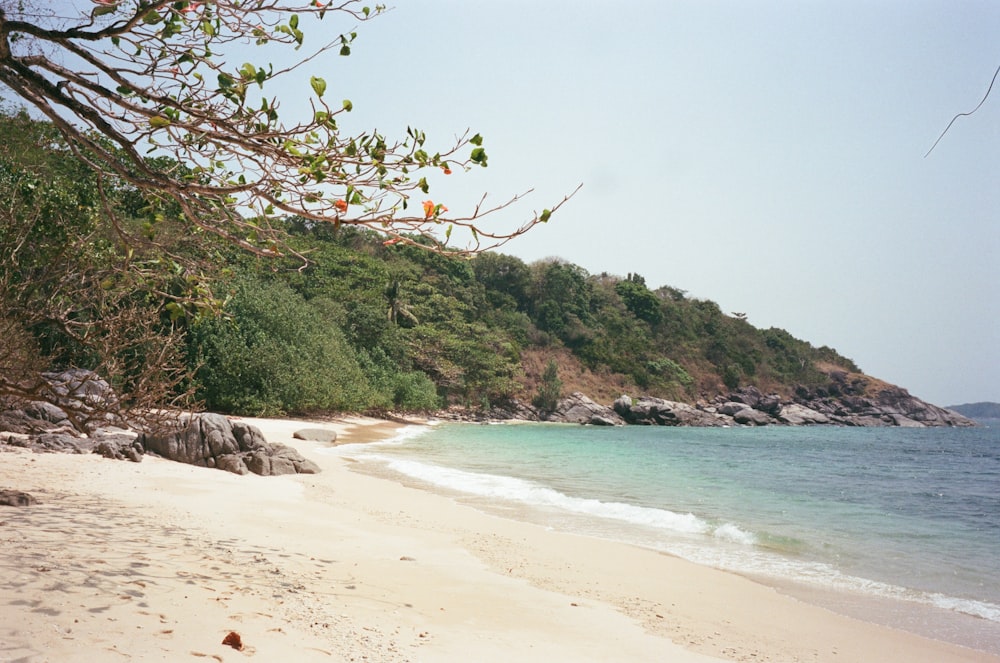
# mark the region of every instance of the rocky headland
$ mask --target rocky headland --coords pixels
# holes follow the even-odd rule
[[[542,411],[528,404],[514,402],[503,408],[496,408],[489,413],[489,418],[602,425],[649,425],[710,427],[784,425],[827,425],[877,427],[957,427],[976,426],[975,421],[956,412],[930,404],[913,396],[905,389],[859,374],[832,370],[828,385],[820,387],[798,387],[791,398],[772,393],[767,395],[752,385],[692,403],[686,403],[645,396],[622,395],[610,404],[599,404],[583,393],[575,392],[559,400],[554,411]]]

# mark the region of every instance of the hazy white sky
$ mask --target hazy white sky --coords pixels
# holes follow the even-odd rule
[[[486,137],[490,168],[449,180],[431,193],[454,210],[485,191],[498,198],[535,188],[510,223],[554,202],[582,181],[584,188],[553,220],[503,249],[528,261],[557,255],[596,273],[641,273],[651,287],[670,285],[745,314],[757,327],[779,326],[816,345],[829,345],[854,360],[869,374],[893,382],[938,405],[1000,398],[1000,293],[996,279],[1000,242],[1000,88],[974,116],[960,119],[928,158],[923,156],[953,116],[976,106],[1000,63],[1000,2],[643,1],[589,2],[578,0],[471,2],[463,0],[399,0],[387,14],[361,26],[351,58],[328,57],[301,74],[326,76],[332,93],[354,101],[350,124],[401,136],[410,123],[444,142],[469,126]],[[330,23],[331,35],[346,27]]]

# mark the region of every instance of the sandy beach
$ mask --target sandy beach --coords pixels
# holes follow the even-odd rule
[[[337,431],[341,442],[369,441],[393,435],[402,425],[363,417],[320,422],[250,419],[270,441],[291,445],[323,468],[320,474],[271,477],[243,476],[147,457],[140,463],[107,460],[95,455],[36,454],[17,448],[0,454],[0,487],[28,491],[41,501],[32,507],[0,507],[0,663],[58,661],[430,661],[807,661],[812,662],[901,661],[917,662],[1000,661],[997,657],[836,614],[748,579],[633,546],[567,534],[483,513],[446,497],[352,470],[350,461],[320,451],[324,444],[293,439],[294,430],[322,427]],[[239,634],[242,650],[222,643],[229,633]]]

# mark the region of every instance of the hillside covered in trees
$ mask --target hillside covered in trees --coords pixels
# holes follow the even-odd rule
[[[639,275],[593,275],[576,265],[555,259],[529,264],[507,255],[486,252],[468,261],[445,258],[411,247],[386,246],[371,232],[313,227],[291,221],[292,243],[312,248],[305,267],[265,259],[243,260],[226,279],[229,318],[218,317],[192,325],[189,343],[201,395],[210,409],[264,412],[322,409],[430,409],[451,404],[483,409],[515,399],[530,401],[537,396],[546,366],[553,361],[564,390],[579,390],[605,401],[627,391],[689,402],[750,384],[787,395],[796,387],[826,384],[831,366],[856,373],[858,368],[829,348],[815,348],[779,329],[758,330],[741,318],[726,315],[712,302],[687,298],[682,291],[668,287],[650,289]]]
[[[170,386],[149,396],[161,404],[192,394],[206,409],[231,413],[266,415],[351,411],[428,411],[454,405],[483,410],[517,400],[542,402],[577,389],[604,403],[624,393],[691,402],[750,385],[784,396],[829,384],[831,372],[860,373],[858,366],[829,347],[814,347],[780,329],[756,329],[739,314],[727,315],[714,302],[687,297],[682,289],[647,284],[641,274],[595,274],[557,257],[528,265],[516,257],[487,251],[467,260],[442,256],[413,245],[395,243],[370,230],[286,217],[287,242],[282,255],[266,257],[249,253],[207,233],[181,232],[177,210],[126,185],[99,184],[85,162],[71,152],[49,124],[8,112],[2,119],[5,142],[0,158],[3,337],[0,341],[6,396],[31,394],[29,372],[83,367],[107,376],[124,398],[153,384]],[[147,238],[147,244],[124,243],[119,235]],[[112,209],[115,219],[100,219]]]

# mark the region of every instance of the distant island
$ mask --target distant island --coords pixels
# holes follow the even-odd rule
[[[1000,403],[992,402],[977,402],[958,405],[952,405],[947,408],[969,418],[977,420],[992,419],[1000,419]]]

